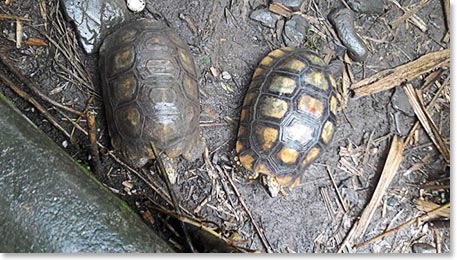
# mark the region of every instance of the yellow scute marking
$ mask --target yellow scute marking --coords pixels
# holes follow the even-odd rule
[[[302,111],[311,115],[316,118],[320,118],[321,117],[324,110],[324,105],[322,101],[307,95],[303,95],[299,97],[298,104],[298,109]]]
[[[337,111],[337,99],[333,96],[331,96],[330,103],[330,109],[332,113],[336,115]]]
[[[133,108],[131,108],[127,110],[127,120],[134,126],[135,126],[139,123],[140,115],[137,109]]]
[[[253,75],[253,78],[255,78],[262,74],[263,70],[264,69],[258,68],[256,68]]]
[[[284,55],[284,53],[281,49],[277,49],[275,50],[270,52],[268,55],[269,56],[276,58],[278,58]]]
[[[291,60],[281,65],[280,68],[289,69],[293,70],[297,72],[299,72],[306,68],[306,64],[301,61],[294,59]]]
[[[288,107],[288,105],[286,101],[273,97],[267,96],[265,97],[264,97],[260,105],[260,113],[264,116],[276,118],[278,119],[282,118],[287,111]]]
[[[314,71],[312,72],[311,72],[306,76],[305,83],[312,85],[324,90],[328,90],[328,83],[323,73]]]
[[[276,141],[278,137],[278,130],[274,128],[270,127],[257,127],[256,130],[256,135],[260,138],[258,138],[261,143],[263,149],[265,150],[269,150],[271,147]]]
[[[293,179],[292,176],[284,176],[282,177],[276,177],[276,180],[281,187],[286,187],[290,186],[291,183]]]
[[[283,76],[275,76],[272,80],[271,85],[270,83],[269,89],[271,92],[283,94],[292,94],[296,86],[296,82],[294,79]]]
[[[314,159],[316,159],[320,152],[320,148],[316,147],[313,147],[308,153],[306,156],[306,158],[302,161],[301,166],[304,167],[308,166]]]
[[[237,141],[236,144],[236,152],[238,153],[242,152],[240,151],[243,150],[244,146],[243,145],[240,141]]]
[[[321,136],[324,142],[324,143],[328,143],[330,140],[333,134],[334,128],[333,124],[329,121],[327,121],[324,125]]]
[[[292,164],[296,163],[299,153],[299,152],[293,149],[286,147],[284,147],[279,151],[278,156],[280,160],[287,164]]]
[[[272,174],[270,170],[268,168],[264,163],[260,163],[255,167],[254,171],[257,173],[270,174]]]
[[[118,97],[123,99],[132,97],[134,95],[136,84],[136,80],[132,76],[123,79],[117,82],[115,91],[116,91]]]
[[[249,154],[245,154],[245,155],[240,156],[240,161],[243,166],[247,169],[251,171],[253,171],[253,167],[254,160],[253,156]]]
[[[273,60],[271,57],[267,56],[265,58],[264,57],[260,63],[260,65],[262,65],[266,66],[270,65]]]

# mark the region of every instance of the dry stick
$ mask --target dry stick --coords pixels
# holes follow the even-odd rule
[[[421,95],[417,93],[411,84],[407,84],[404,88],[406,94],[416,114],[424,129],[440,152],[449,166],[450,163],[450,152],[447,146],[437,128],[427,111],[423,102]]]
[[[6,53],[7,50],[3,50],[5,51],[0,51],[0,61],[6,66],[9,71],[13,73],[16,78],[25,86],[29,89],[36,95],[45,101],[46,101],[55,106],[63,109],[70,112],[78,115],[82,115],[82,113],[81,112],[69,107],[63,105],[53,100],[47,96],[38,89],[40,89],[35,83],[30,80],[25,76],[16,68],[14,66],[8,57]],[[5,44],[5,40],[2,41],[0,37],[0,40],[1,44]]]
[[[28,22],[32,21],[32,19],[24,17],[14,16],[16,15],[4,14],[0,14],[0,20],[8,19],[15,20],[24,21],[28,21]]]
[[[348,211],[348,207],[345,202],[335,182],[333,174],[331,169],[329,165],[326,165],[326,168],[331,180],[333,186],[337,194],[339,200],[343,208],[344,212],[346,212]]]
[[[172,200],[173,205],[178,215],[183,215],[183,214],[176,195],[172,185],[166,171],[166,169],[159,153],[154,143],[152,141],[151,143],[151,147],[155,157],[158,163],[158,170],[161,174],[164,179],[170,196]],[[191,252],[193,253],[197,252],[192,243],[186,227],[182,221],[181,223],[180,221],[182,230],[183,230],[187,245]]]
[[[64,133],[68,138],[71,138],[71,136],[57,121],[43,106],[32,97],[28,94],[18,87],[2,74],[0,74],[0,80],[2,81],[12,90],[18,95],[26,100],[39,110],[47,120],[58,129]]]
[[[424,211],[426,212],[434,209],[440,206],[441,205],[432,202],[421,199],[417,199],[413,202],[415,202],[416,208],[417,208],[422,211]],[[436,217],[450,218],[451,211],[449,210],[451,209],[446,209],[436,213],[436,216],[432,215],[430,216],[431,218]]]
[[[396,67],[392,69],[388,69],[380,72],[370,77],[355,83],[351,86],[356,96],[364,96],[390,89],[399,85],[403,82],[409,81],[423,74],[431,71],[436,68],[449,67],[450,63],[450,49],[445,49],[440,51],[429,53],[413,61]]]
[[[175,218],[180,221],[194,226],[203,230],[227,243],[227,244],[245,252],[259,252],[256,250],[254,250],[238,246],[236,241],[234,241],[228,238],[217,232],[213,229],[209,227],[204,225],[200,220],[181,215],[179,215],[172,211],[165,208],[161,205],[154,201],[150,198],[147,199],[154,205],[151,207],[165,214]]]
[[[269,253],[273,253],[273,250],[272,250],[263,233],[257,224],[252,215],[244,200],[230,177],[227,172],[223,168],[223,172],[225,176],[228,180],[231,186],[238,198],[241,204],[251,220],[260,238],[262,243],[266,249],[268,254]]]
[[[430,112],[430,116],[433,116],[434,113],[432,109],[434,106],[440,93],[442,92],[445,86],[445,84],[442,84],[441,88],[439,89],[434,97],[427,106],[426,109],[429,114]],[[415,131],[419,128],[420,124],[420,121],[416,121],[416,122],[410,131],[405,141],[406,144],[409,144],[411,139],[414,135]],[[423,88],[420,89],[424,89],[424,86]]]
[[[388,235],[414,223],[421,222],[425,219],[429,217],[430,215],[437,214],[442,211],[450,207],[450,202],[447,203],[428,212],[418,217],[410,219],[410,220],[392,229],[388,230],[385,232],[367,241],[354,245],[353,248],[356,249],[362,247],[371,243],[375,241],[383,238]]]
[[[87,118],[87,123],[89,131],[88,131],[90,147],[91,160],[94,171],[97,175],[101,174],[102,170],[98,148],[97,143],[96,124],[95,120],[96,112],[92,110],[93,111],[88,111],[86,116]]]
[[[398,136],[394,136],[382,173],[375,190],[369,203],[362,212],[360,218],[354,223],[355,229],[351,232],[351,236],[346,238],[339,251],[348,243],[353,239],[362,237],[366,230],[374,214],[376,209],[380,202],[386,190],[390,184],[397,171],[399,166],[402,159],[402,155],[405,145],[404,140]]]

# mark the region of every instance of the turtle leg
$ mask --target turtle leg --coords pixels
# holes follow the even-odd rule
[[[182,154],[183,158],[187,160],[188,161],[195,161],[196,159],[201,157],[204,152],[206,147],[206,143],[204,139],[200,135],[198,132],[193,136],[193,139],[189,146],[187,151],[186,151]]]
[[[141,168],[145,165],[146,165],[149,159],[150,158],[138,158],[134,159],[131,159],[130,162],[131,166],[135,168]]]
[[[261,180],[263,185],[266,189],[270,195],[270,196],[274,198],[275,197],[280,193],[283,195],[287,195],[286,191],[284,189],[281,185],[277,180],[276,177],[268,175],[262,174],[261,176]]]
[[[175,164],[172,158],[171,158],[164,153],[160,153],[158,160],[161,161],[157,163],[159,163],[161,170],[165,171],[164,172],[165,177],[168,179],[171,184],[175,184],[176,182],[177,176]]]

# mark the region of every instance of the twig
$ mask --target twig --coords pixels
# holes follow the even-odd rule
[[[415,223],[419,223],[430,216],[430,215],[437,214],[442,211],[450,207],[450,202],[447,203],[428,212],[418,217],[414,218],[413,218],[402,224],[392,229],[388,230],[381,234],[367,241],[357,244],[352,247],[355,249],[360,248],[382,238],[405,227]]]
[[[102,169],[97,143],[96,124],[95,120],[96,112],[92,110],[88,112],[87,113],[86,118],[87,116],[88,133],[89,137],[90,149],[91,160],[94,172],[98,175],[102,174]]]
[[[331,180],[333,186],[335,190],[339,200],[343,208],[344,212],[348,212],[348,207],[345,202],[336,184],[334,179],[333,172],[329,165],[326,165],[326,168]]]
[[[26,100],[30,103],[41,112],[46,119],[53,125],[58,129],[64,133],[68,138],[71,138],[71,136],[57,121],[43,106],[32,97],[17,86],[2,74],[0,74],[0,80],[2,81],[12,90],[18,95]]]
[[[152,141],[151,143],[151,147],[155,157],[158,163],[158,170],[161,174],[164,179],[170,196],[172,200],[173,205],[178,215],[183,215],[176,195],[169,178],[168,178],[167,174],[166,169],[159,153],[154,143]],[[193,253],[197,252],[192,243],[186,227],[183,222],[180,222],[182,230],[183,230],[188,248]]]
[[[227,172],[223,168],[223,172],[225,176],[229,182],[232,188],[241,204],[248,215],[256,231],[259,236],[262,243],[266,249],[268,254],[269,253],[273,253],[273,251],[264,235],[262,231],[257,224],[250,211],[241,195],[232,180]]]
[[[53,100],[40,91],[40,88],[35,83],[30,80],[17,69],[11,61],[6,52],[11,48],[2,48],[0,52],[0,60],[15,77],[25,86],[32,91],[35,95],[53,105],[75,114],[82,115],[81,112],[69,107],[63,105]],[[0,44],[3,44],[3,46],[10,46],[10,43],[0,37]]]
[[[407,84],[404,88],[405,92],[408,97],[409,101],[411,104],[424,129],[440,152],[449,166],[450,163],[450,152],[448,147],[444,141],[436,126],[428,113],[423,103],[422,96],[415,90],[411,84]]]
[[[445,49],[443,50],[426,54],[415,60],[391,69],[384,70],[370,77],[355,83],[351,86],[356,96],[364,96],[387,90],[400,85],[402,82],[409,81],[423,74],[431,71],[437,68],[449,67],[450,63],[450,49]]]
[[[9,19],[13,20],[26,21],[31,22],[32,20],[32,19],[24,17],[14,16],[16,15],[4,14],[0,14],[0,20]]]
[[[362,212],[360,217],[354,224],[356,227],[351,233],[350,237],[344,240],[346,242],[340,246],[342,247],[349,243],[356,238],[361,238],[369,224],[374,214],[376,209],[380,202],[386,190],[389,186],[395,175],[402,159],[402,155],[405,145],[404,140],[398,137],[399,136],[394,136],[381,176],[375,190],[369,203]]]

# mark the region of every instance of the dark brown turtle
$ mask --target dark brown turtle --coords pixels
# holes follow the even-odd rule
[[[271,52],[260,62],[254,73],[242,107],[236,147],[240,162],[245,168],[254,173],[254,177],[261,175],[264,182],[268,187],[271,195],[275,196],[282,188],[287,187],[291,188],[300,183],[304,171],[318,156],[327,144],[331,141],[335,128],[336,121],[337,99],[334,93],[335,81],[323,60],[313,52],[303,49],[280,48]]]
[[[151,146],[151,141],[159,151],[164,152],[170,159],[181,155],[186,159],[192,161],[199,157],[204,149],[204,140],[200,137],[199,124],[200,111],[199,100],[199,93],[196,79],[197,75],[193,59],[187,46],[172,29],[155,20],[149,19],[140,19],[125,24],[104,40],[100,50],[100,68],[106,116],[113,149],[120,151],[135,167],[141,167],[151,158],[155,158]]]

